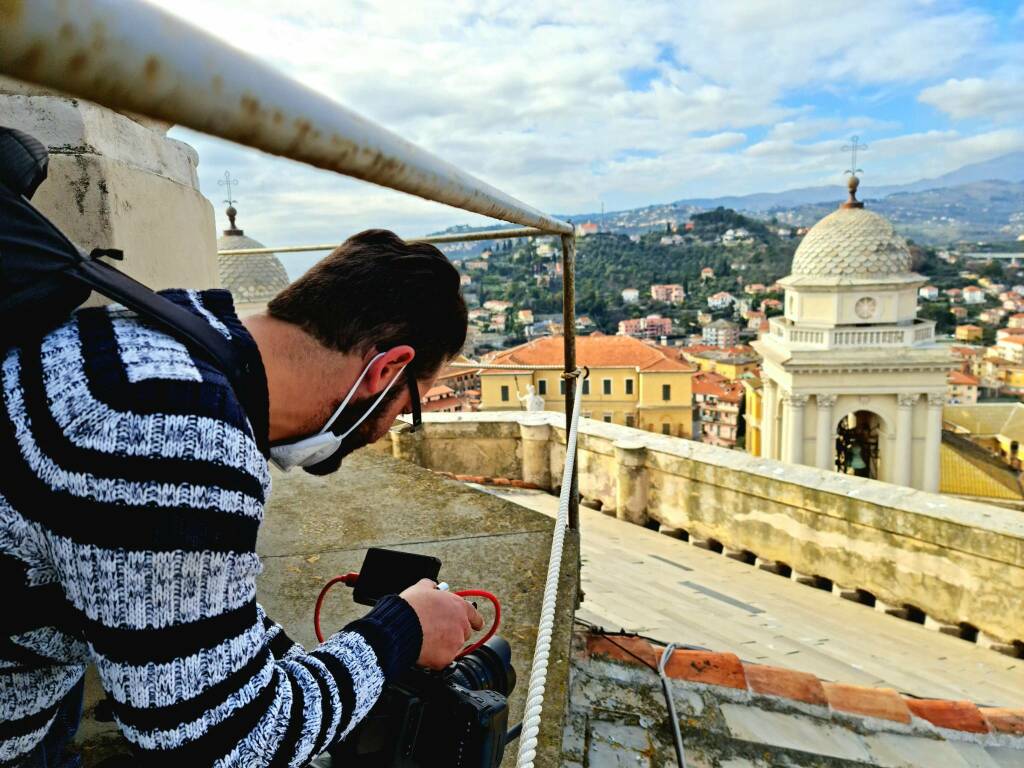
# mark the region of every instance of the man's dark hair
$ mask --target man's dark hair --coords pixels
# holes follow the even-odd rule
[[[435,373],[442,364],[459,353],[465,341],[467,329],[467,310],[461,291],[459,273],[443,253],[434,246],[423,243],[407,243],[392,232],[373,228],[352,236],[269,302],[268,311],[271,316],[297,325],[327,347],[344,352],[363,352],[374,347],[381,351],[404,344],[414,347],[416,355],[413,364],[419,379]]]

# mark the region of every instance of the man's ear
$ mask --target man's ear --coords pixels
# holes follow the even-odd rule
[[[364,395],[369,396],[378,394],[399,375],[400,371],[411,363],[415,356],[415,350],[410,345],[398,345],[387,350],[371,364],[360,387]],[[367,356],[367,363],[375,357],[377,352],[369,352]]]

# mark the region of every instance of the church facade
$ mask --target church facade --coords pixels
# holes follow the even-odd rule
[[[950,347],[936,344],[934,322],[917,318],[917,293],[927,280],[912,271],[910,250],[886,219],[865,209],[856,199],[857,178],[850,177],[850,199],[810,229],[795,254],[791,274],[780,282],[786,291],[784,316],[770,320],[769,329],[754,345],[763,358],[758,455],[795,464],[805,464],[934,492],[939,490],[942,411],[945,401],[947,372],[954,367]]]

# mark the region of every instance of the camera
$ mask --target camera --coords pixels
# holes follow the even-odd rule
[[[506,744],[518,735],[518,730],[508,731],[508,697],[516,683],[516,674],[511,662],[511,647],[506,640],[497,635],[439,672],[412,667],[397,680],[386,685],[378,702],[346,738],[328,750],[332,765],[365,768],[496,768],[502,761]],[[353,601],[370,606],[386,594],[396,594],[423,578],[437,580],[442,561],[426,555],[379,548],[369,549],[354,585]]]
[[[367,716],[345,739],[329,751],[336,765],[368,768],[496,768],[501,762],[508,739],[508,696],[516,684],[516,673],[511,664],[511,647],[505,639],[495,636],[484,645],[439,672],[413,668],[398,680],[386,686],[379,700]]]

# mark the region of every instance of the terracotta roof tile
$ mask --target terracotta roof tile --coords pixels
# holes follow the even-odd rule
[[[639,367],[642,371],[656,364],[659,371],[668,370],[691,371],[691,366],[642,341],[626,336],[591,335],[576,338],[576,358],[579,365],[594,367]],[[536,339],[522,345],[495,354],[487,361],[496,364],[547,365],[561,365],[564,359],[563,336],[551,336]]]
[[[747,683],[743,664],[735,654],[704,651],[684,650],[675,650],[667,662],[665,672],[670,677],[705,684],[747,690]]]
[[[874,688],[850,684],[822,682],[829,703],[833,710],[909,724],[911,720],[911,714],[906,702],[895,690],[887,688]]]
[[[895,690],[821,681],[813,674],[765,665],[745,664],[734,654],[677,649],[666,665],[666,673],[673,678],[690,682],[750,691],[755,694],[778,697],[818,706],[828,706],[831,711],[910,724],[914,715],[942,728],[970,733],[999,733],[1024,736],[1024,708],[980,708],[968,701],[911,699],[903,697]],[[643,664],[656,668],[663,648],[640,637],[602,635],[589,632],[586,636],[586,653],[633,665]],[[493,478],[479,478],[487,482],[494,482]]]
[[[603,656],[628,663],[638,663],[638,657],[651,666],[657,667],[660,657],[660,651],[656,652],[655,647],[642,638],[625,636],[618,636],[613,638],[591,633],[587,638],[587,650],[589,655]]]
[[[906,699],[906,705],[913,714],[930,722],[939,727],[961,731],[977,733],[987,733],[989,728],[979,709],[973,702],[965,701],[914,699]]]
[[[746,664],[745,671],[750,690],[755,693],[796,700],[806,703],[828,707],[828,700],[821,682],[815,675],[803,672],[770,666]]]
[[[1018,735],[1024,735],[1024,709],[996,708],[982,708],[980,712],[993,732],[1004,733]]]

